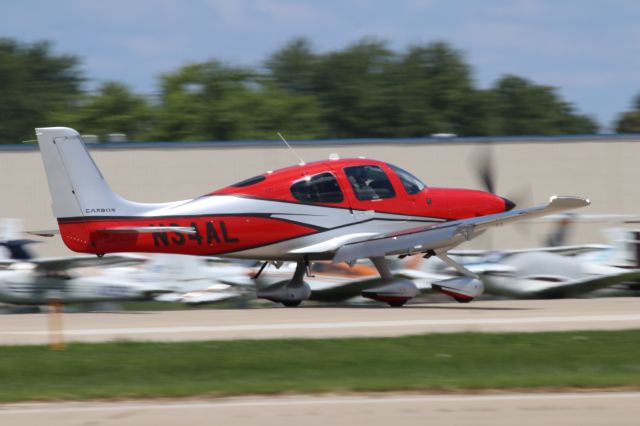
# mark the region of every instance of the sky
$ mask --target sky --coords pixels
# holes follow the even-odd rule
[[[295,37],[307,37],[319,53],[341,49],[365,37],[372,37],[387,41],[394,50],[401,51],[411,45],[444,39],[462,52],[474,71],[473,77],[479,87],[486,88],[506,73],[529,78],[537,83],[556,87],[563,98],[575,105],[578,111],[596,119],[607,132],[620,112],[630,109],[633,99],[640,91],[640,2],[635,0],[250,0],[0,0],[0,37],[14,38],[22,42],[53,41],[55,52],[80,56],[90,89],[107,80],[123,81],[138,93],[151,94],[157,91],[158,77],[187,63],[216,59],[232,65],[259,66],[266,57]]]

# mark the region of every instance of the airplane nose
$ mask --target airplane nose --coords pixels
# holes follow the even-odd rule
[[[506,198],[502,197],[501,197],[505,204],[505,212],[508,211],[509,211],[516,207],[516,204],[512,201]]]

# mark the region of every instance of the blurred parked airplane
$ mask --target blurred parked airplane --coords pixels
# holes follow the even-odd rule
[[[131,258],[123,256],[115,255],[98,258],[87,256],[81,256],[61,258],[41,258],[17,261],[2,261],[6,268],[0,271],[0,302],[12,304],[37,305],[47,304],[52,300],[59,300],[65,303],[81,303],[130,300],[147,300],[158,294],[168,291],[153,285],[141,284],[134,284],[100,276],[81,276],[76,269],[92,266],[103,266],[131,262]]]
[[[22,238],[22,221],[18,219],[1,219],[0,224],[0,250],[0,268],[0,303],[35,305],[47,304],[52,298],[68,303],[87,303],[111,301],[144,300],[156,300],[189,303],[210,303],[244,296],[253,285],[248,275],[248,268],[217,259],[178,255],[159,255],[151,259],[135,255],[97,257],[83,256],[52,258],[36,258],[25,246],[37,241]],[[134,263],[143,265],[131,266],[105,267],[116,265]],[[100,267],[88,276],[87,267]]]
[[[188,304],[204,304],[255,296],[254,283],[250,276],[251,272],[249,268],[220,259],[212,258],[204,258],[186,255],[158,254],[139,267],[110,268],[104,271],[104,276],[133,284],[142,283],[164,289],[166,293],[156,297],[155,300],[167,302],[176,302]]]
[[[543,251],[523,253],[504,256],[500,261],[472,264],[466,264],[467,268],[479,274],[485,286],[485,293],[513,298],[538,299],[566,298],[582,296],[597,290],[640,279],[640,269],[631,270],[604,265],[574,257],[568,257]]]
[[[640,279],[640,231],[620,228],[612,228],[603,230],[611,244],[566,245],[494,252],[490,251],[452,251],[451,253],[468,268],[481,276],[487,293],[502,296],[516,298],[556,298],[586,296],[590,297],[598,294],[619,295],[637,294],[637,283]],[[569,224],[561,218],[560,226],[553,232],[548,240],[560,243],[565,243]],[[436,272],[447,272],[445,266],[435,267]]]

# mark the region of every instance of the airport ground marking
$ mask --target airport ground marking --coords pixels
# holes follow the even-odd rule
[[[202,402],[136,402],[76,402],[0,404],[0,416],[5,415],[48,413],[83,412],[117,411],[124,410],[163,410],[217,408],[240,408],[286,406],[335,405],[414,403],[471,402],[510,401],[579,400],[640,398],[640,392],[601,392],[537,393],[528,393],[476,395],[467,394],[453,395],[449,394],[416,396],[412,395],[348,396],[339,397],[313,396],[265,398],[259,398],[251,401],[222,399],[218,401]]]
[[[106,328],[76,329],[65,329],[65,335],[72,336],[115,334],[155,334],[250,331],[289,330],[338,329],[350,328],[354,329],[384,327],[384,328],[418,326],[467,325],[471,326],[503,324],[515,325],[522,324],[565,323],[605,322],[640,321],[640,314],[627,314],[625,315],[595,315],[573,316],[550,316],[544,317],[500,318],[448,319],[387,320],[332,322],[293,323],[251,324],[221,325],[217,326],[190,326],[156,327]],[[35,336],[46,335],[49,331],[39,330],[33,330],[11,331],[0,331],[0,335],[12,335]]]

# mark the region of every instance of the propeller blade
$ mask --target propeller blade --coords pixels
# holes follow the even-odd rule
[[[513,202],[517,206],[523,207],[527,207],[533,205],[533,194],[532,187],[531,183],[527,183],[522,185],[516,189],[508,193],[507,198]],[[532,223],[528,221],[522,221],[514,224],[514,228],[524,236],[527,236],[531,234]]]
[[[495,180],[493,163],[491,153],[488,146],[483,149],[476,158],[475,163],[475,167],[478,178],[481,183],[484,190],[491,193],[495,193]]]

